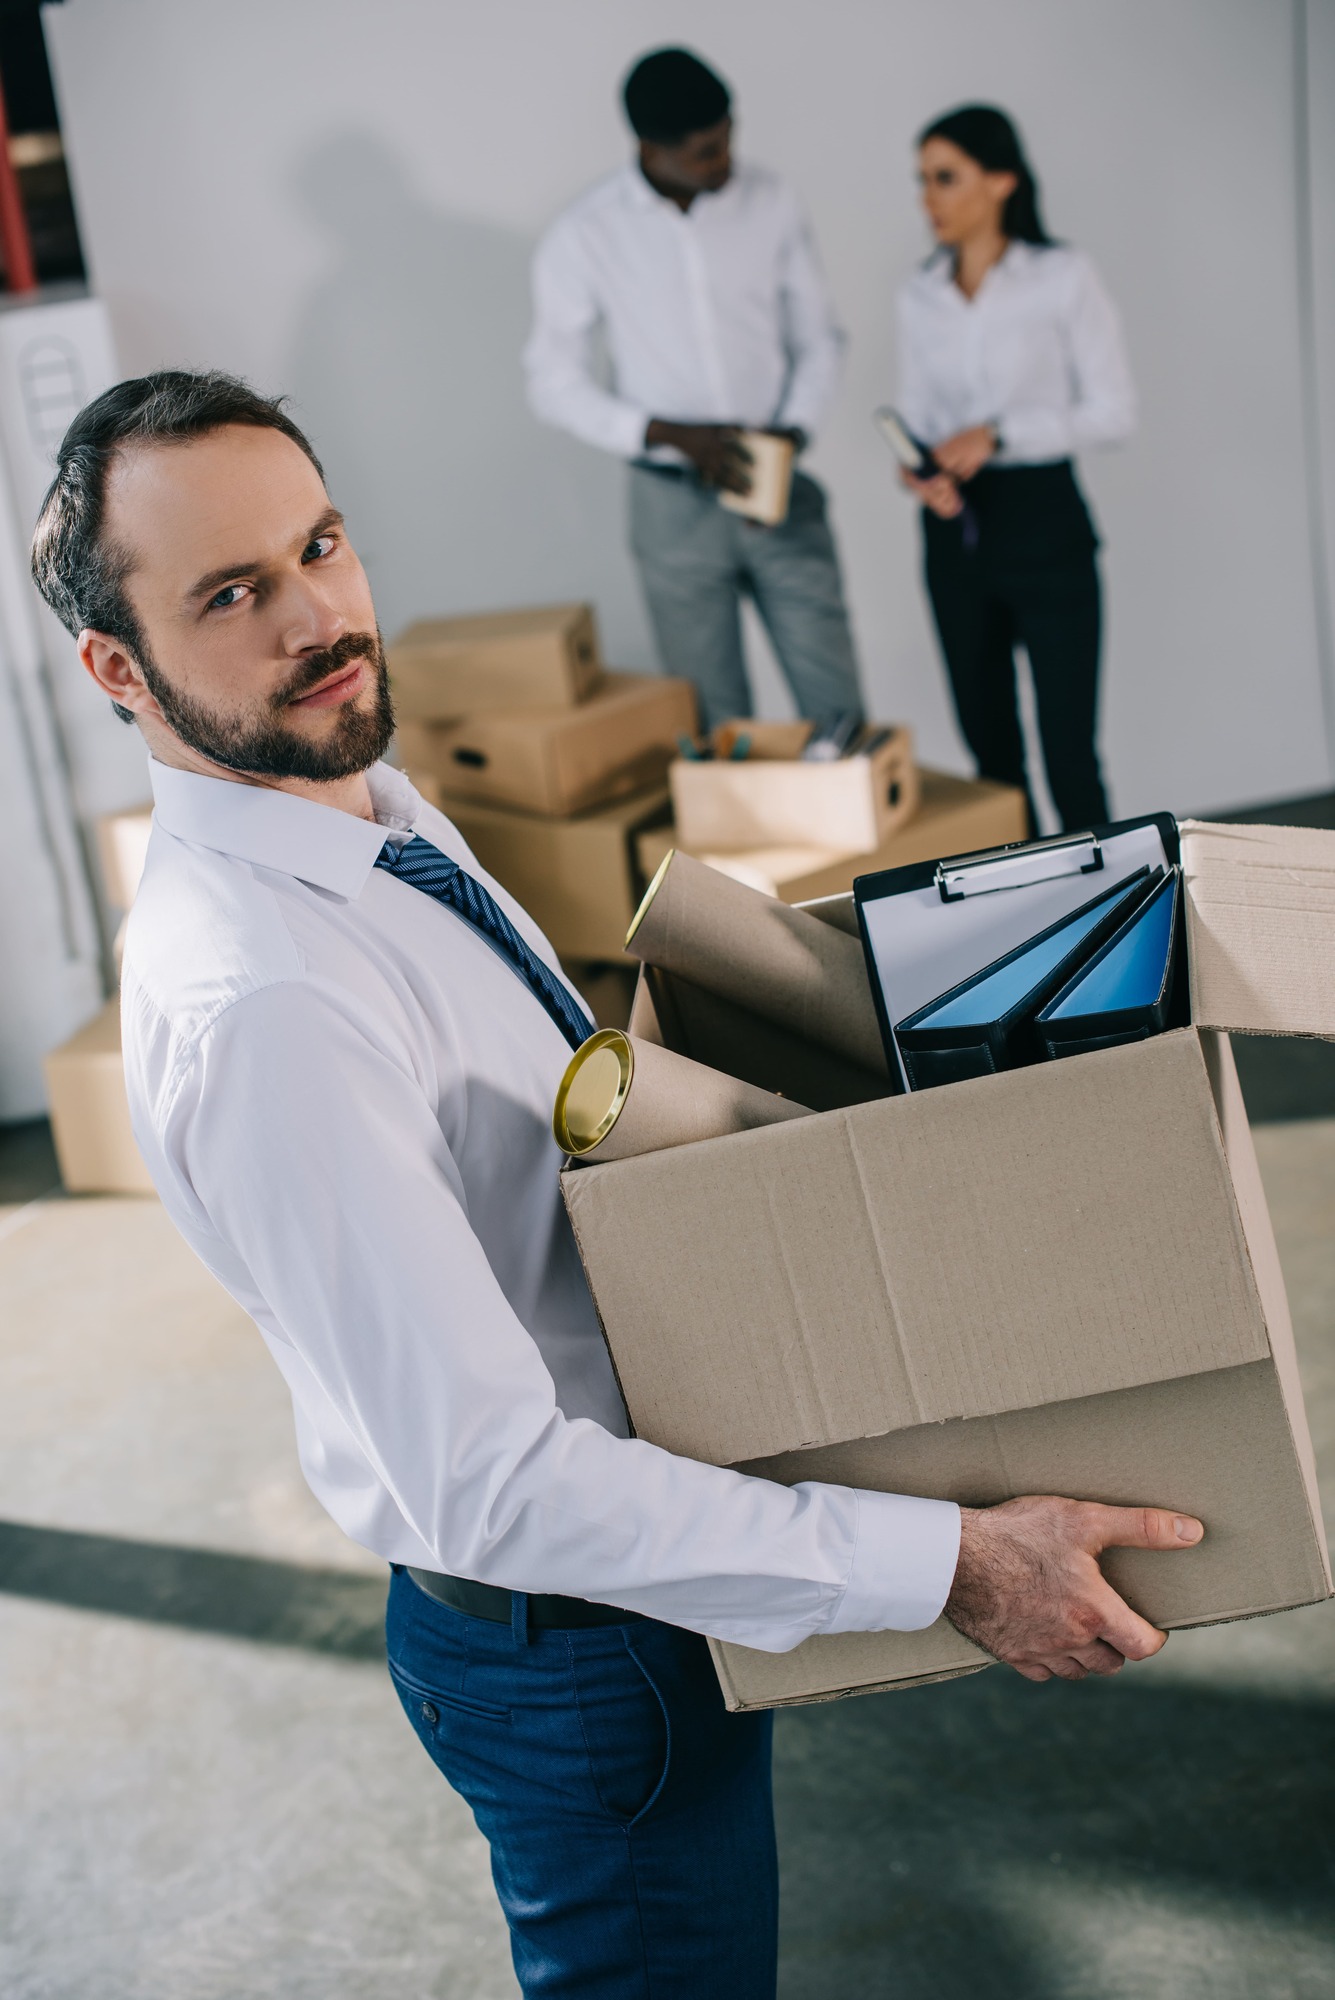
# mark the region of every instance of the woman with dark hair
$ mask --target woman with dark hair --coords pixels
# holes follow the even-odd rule
[[[908,429],[931,450],[938,469],[928,478],[903,477],[922,502],[926,581],[962,732],[982,776],[1029,789],[1016,692],[1014,649],[1022,645],[1030,662],[1049,789],[1064,828],[1088,827],[1109,817],[1095,741],[1101,616],[1096,534],[1071,461],[1082,447],[1115,444],[1134,428],[1134,397],[1118,317],[1089,257],[1048,237],[1041,218],[1038,189],[1013,123],[997,108],[970,104],[935,120],[917,139],[924,208],[939,247],[900,292],[900,412]]]

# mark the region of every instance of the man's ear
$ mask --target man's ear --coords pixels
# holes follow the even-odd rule
[[[159,717],[160,713],[157,702],[147,688],[140,668],[121,642],[102,632],[86,628],[78,634],[76,645],[81,663],[99,687],[119,709]]]

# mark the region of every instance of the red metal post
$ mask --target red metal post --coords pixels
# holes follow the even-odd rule
[[[4,105],[3,82],[0,78],[0,252],[3,256],[7,289],[14,293],[30,293],[38,289],[30,237],[16,173],[10,157],[8,121]]]

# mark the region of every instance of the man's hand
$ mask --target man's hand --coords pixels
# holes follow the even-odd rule
[[[973,478],[996,453],[998,446],[997,434],[991,425],[979,425],[963,431],[932,447],[933,456],[941,469],[957,482],[963,483]]]
[[[940,518],[951,519],[959,515],[965,504],[954,479],[941,472],[922,480],[901,467],[900,475],[901,483],[919,499],[921,503]]]
[[[961,1544],[957,1570],[944,1614],[964,1636],[1030,1680],[1081,1679],[1088,1673],[1112,1674],[1127,1661],[1151,1657],[1168,1637],[1134,1612],[1104,1579],[1096,1558],[1110,1546],[1178,1551],[1199,1542],[1205,1530],[1197,1519],[1153,1508],[1114,1507],[1059,1498],[1027,1496],[987,1509],[961,1508]]]
[[[672,445],[693,463],[706,486],[747,494],[751,489],[751,456],[742,443],[737,426],[717,424],[682,424],[654,418],[646,428],[645,446]]]

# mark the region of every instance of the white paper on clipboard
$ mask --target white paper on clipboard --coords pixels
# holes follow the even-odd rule
[[[1102,870],[1059,875],[1047,880],[944,901],[934,881],[918,889],[868,900],[860,905],[888,1017],[893,1025],[1140,869],[1169,865],[1158,826],[1151,824],[1101,838]]]

